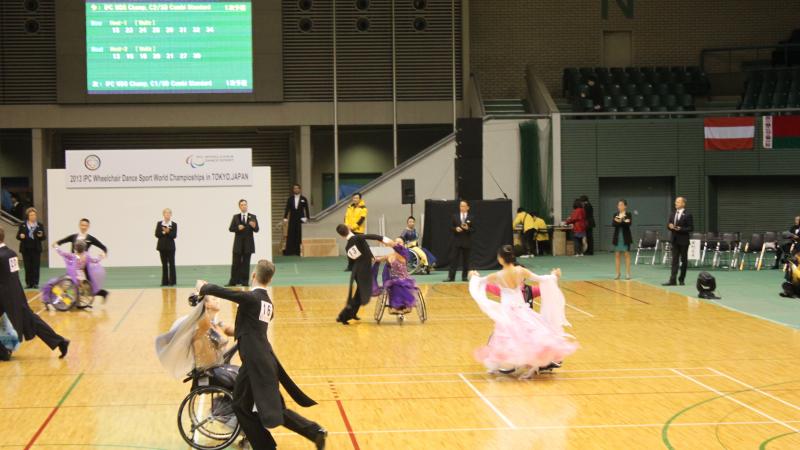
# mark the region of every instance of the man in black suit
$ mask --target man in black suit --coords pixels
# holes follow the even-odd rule
[[[473,216],[469,212],[470,207],[466,199],[459,202],[459,212],[451,217],[451,230],[453,234],[449,258],[449,269],[448,278],[443,281],[450,282],[454,281],[459,258],[461,259],[462,273],[462,281],[468,281],[471,244],[471,237],[474,230]]]
[[[201,296],[209,295],[231,301],[238,304],[235,321],[235,334],[242,363],[235,383],[233,395],[233,407],[236,417],[253,449],[258,450],[274,450],[278,446],[268,430],[282,425],[315,443],[317,449],[324,449],[327,431],[318,424],[287,408],[279,390],[279,385],[283,385],[284,389],[300,406],[309,407],[317,404],[296,385],[283,368],[275,354],[267,337],[268,326],[273,317],[273,304],[266,289],[275,273],[275,265],[266,260],[259,260],[252,274],[252,291],[230,290],[201,281],[199,292]]]
[[[22,255],[25,269],[25,274],[26,288],[38,288],[40,272],[41,253],[43,248],[42,241],[46,239],[45,226],[38,221],[38,214],[36,208],[28,208],[25,214],[26,220],[18,227],[17,238],[20,242],[19,246],[19,250]]]
[[[86,217],[79,220],[79,233],[69,235],[59,240],[53,244],[54,248],[66,243],[70,243],[70,251],[74,253],[74,245],[76,241],[81,240],[85,242],[87,251],[93,246],[97,246],[104,254],[108,251],[105,245],[95,237],[88,233],[90,226],[90,221]]]
[[[6,314],[18,334],[21,341],[28,340],[38,337],[52,350],[59,349],[61,358],[66,356],[70,341],[59,335],[30,308],[19,277],[19,264],[17,254],[4,244],[5,232],[0,227],[0,315]],[[0,360],[6,361],[10,359],[11,354],[4,346],[0,344]]]
[[[12,207],[10,212],[13,216],[20,220],[25,220],[24,214],[25,210],[24,206],[21,202],[18,194],[11,193]]]
[[[357,314],[361,306],[368,303],[372,295],[372,266],[374,258],[367,240],[381,241],[386,244],[394,244],[391,239],[384,236],[368,234],[354,234],[346,224],[339,224],[336,229],[338,235],[347,240],[345,249],[349,262],[352,263],[352,268],[346,304],[339,314],[336,321],[348,326],[350,319],[360,320]],[[354,292],[353,284],[357,285]]]
[[[256,215],[248,213],[248,202],[242,198],[239,202],[240,213],[233,216],[229,227],[229,231],[235,234],[232,253],[233,257],[230,279],[228,285],[233,286],[238,285],[247,286],[251,255],[255,252],[255,244],[253,234],[259,231]]]
[[[584,255],[593,255],[594,251],[593,229],[596,227],[593,211],[593,207],[586,195],[582,195],[579,199],[583,204],[586,220],[586,240],[587,248],[584,253]]]
[[[308,200],[301,193],[301,186],[295,183],[292,188],[293,193],[287,200],[284,213],[284,221],[287,225],[287,230],[285,246],[283,253],[285,255],[300,255],[300,248],[302,241],[302,224],[307,222],[310,216]]]
[[[680,262],[680,275],[677,279],[680,285],[684,285],[686,273],[688,265],[688,252],[690,241],[690,235],[693,230],[693,220],[692,215],[685,210],[686,200],[682,197],[677,197],[675,201],[675,211],[670,217],[668,221],[668,227],[671,231],[671,237],[670,241],[672,256],[671,276],[668,282],[662,284],[665,286],[672,286],[676,285],[676,277],[678,273],[679,264]]]
[[[162,212],[164,219],[156,223],[155,236],[157,239],[157,251],[159,252],[162,265],[162,275],[161,286],[176,286],[176,280],[175,255],[176,249],[175,240],[177,236],[177,223],[171,220],[172,214],[171,209],[165,208]]]

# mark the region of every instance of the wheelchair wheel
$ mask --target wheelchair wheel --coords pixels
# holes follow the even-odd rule
[[[226,448],[234,442],[240,433],[240,427],[233,411],[233,397],[231,392],[218,386],[203,386],[192,391],[183,399],[178,412],[178,427],[181,435],[185,442],[194,449],[203,450],[220,450]]]
[[[375,307],[374,318],[378,324],[380,324],[386,308],[388,300],[388,293],[384,290],[379,296],[377,302],[376,300]]]
[[[421,268],[421,263],[420,259],[417,254],[412,250],[414,249],[409,249],[409,257],[407,260],[407,268],[409,275],[413,275],[419,272]]]
[[[78,303],[79,295],[78,287],[73,283],[71,278],[67,276],[63,276],[52,286],[51,291],[54,297],[52,305],[57,311],[67,311],[74,307]]]
[[[424,324],[427,319],[427,308],[424,297],[420,289],[417,290],[418,295],[418,299],[416,307],[420,322]]]
[[[92,306],[95,297],[90,283],[84,279],[80,284],[78,288],[78,297],[76,300],[76,304],[77,308],[82,309],[88,308]]]

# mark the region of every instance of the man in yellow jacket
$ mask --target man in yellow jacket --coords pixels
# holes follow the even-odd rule
[[[352,195],[352,200],[346,211],[344,222],[347,227],[355,234],[364,234],[366,231],[367,209],[363,200],[360,192],[357,192]],[[348,260],[348,264],[347,271],[352,270],[352,260]]]
[[[522,242],[527,254],[534,253],[538,255],[543,254],[544,249],[549,240],[549,236],[547,232],[547,227],[543,219],[539,217],[534,213],[528,213],[522,208],[518,208],[516,216],[512,224],[514,230],[522,230]]]

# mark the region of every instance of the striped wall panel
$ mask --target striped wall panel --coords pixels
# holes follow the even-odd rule
[[[718,227],[719,231],[740,231],[744,238],[748,238],[752,233],[770,231],[782,232],[788,230],[798,212],[798,208],[795,177],[753,176],[727,176],[716,177],[712,180],[716,188],[717,194],[717,205]]]

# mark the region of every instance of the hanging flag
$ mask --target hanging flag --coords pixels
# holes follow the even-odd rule
[[[755,117],[708,117],[704,119],[705,145],[705,150],[752,150],[754,146]]]
[[[762,120],[763,136],[762,143],[764,149],[781,148],[796,148],[800,149],[800,116],[764,116]]]

